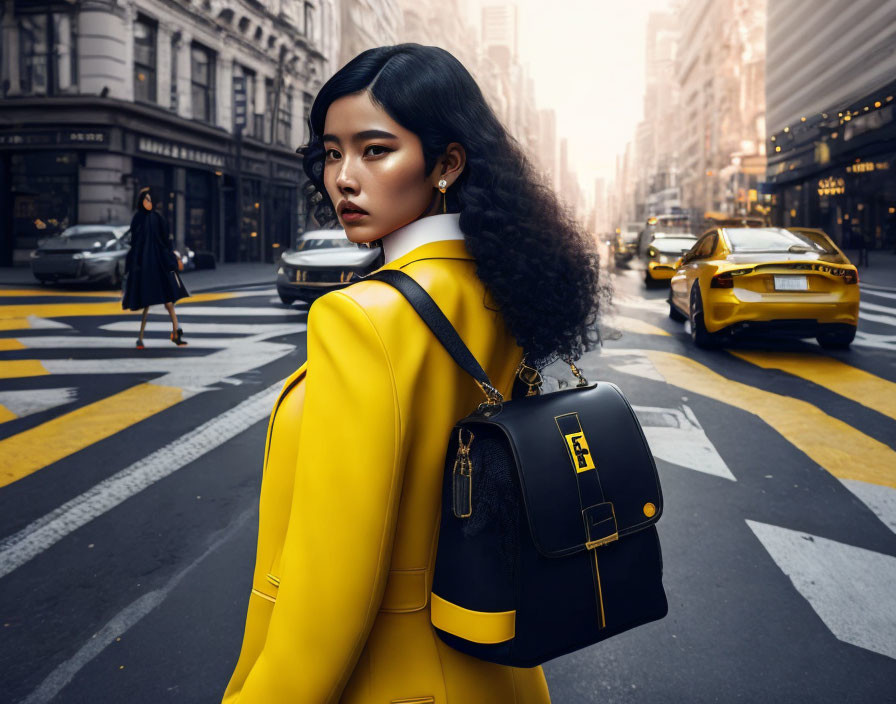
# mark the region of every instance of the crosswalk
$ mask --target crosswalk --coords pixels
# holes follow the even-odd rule
[[[188,299],[176,309],[189,346],[178,348],[169,341],[170,322],[157,320],[168,315],[162,306],[151,307],[144,337],[145,349],[137,350],[134,345],[140,317],[120,309],[120,304],[92,291],[80,301],[80,295],[64,294],[54,301],[47,290],[38,290],[32,299],[27,290],[0,291],[0,380],[6,382],[0,394],[0,486],[4,486],[190,398],[229,385],[241,385],[243,375],[285,357],[296,349],[295,336],[305,332],[305,310],[270,304],[274,288],[258,287],[246,290],[201,294]],[[104,377],[110,391],[95,400],[89,392]],[[14,432],[3,432],[15,420]]]
[[[746,412],[772,428],[813,463],[838,479],[840,484],[890,531],[890,552],[886,552],[781,525],[756,520],[748,515],[743,519],[792,586],[804,598],[833,635],[841,641],[896,659],[896,539],[896,406],[896,384],[893,379],[894,356],[868,358],[885,359],[883,376],[861,368],[863,347],[871,354],[896,351],[896,289],[863,288],[859,329],[852,355],[827,356],[811,342],[795,346],[749,345],[719,353],[772,373],[758,385],[742,383],[695,358],[686,342],[677,355],[653,340],[684,331],[666,318],[668,310],[665,300],[644,298],[623,280],[617,287],[617,315],[609,321],[623,333],[620,340],[606,348],[583,371],[595,375],[608,370],[697,394]],[[689,404],[679,404],[677,408],[635,407],[655,457],[669,464],[736,481],[736,474],[758,470],[742,463],[730,468],[700,424],[699,415]],[[867,432],[853,415],[842,411],[847,403],[873,412],[875,432]],[[799,396],[788,392],[802,379]],[[729,431],[747,436],[750,432],[733,426]],[[765,477],[772,480],[779,469],[770,469]],[[637,340],[644,346],[629,347]],[[743,375],[757,376],[746,369]]]
[[[687,546],[673,545],[670,553],[680,560],[697,560],[706,530],[729,535],[731,555],[758,553],[777,578],[753,587],[767,600],[800,599],[837,647],[857,648],[896,661],[896,393],[896,290],[864,290],[859,332],[853,352],[828,355],[811,341],[788,346],[749,346],[708,353],[695,350],[680,324],[669,321],[665,302],[621,281],[617,284],[613,324],[623,334],[577,364],[589,379],[617,382],[631,400],[657,462],[668,501],[660,532],[666,550],[669,535],[686,535]],[[73,485],[58,501],[0,534],[0,580],[13,580],[87,529],[121,512],[123,504],[154,490],[232,444],[243,430],[267,419],[284,375],[302,362],[308,308],[282,306],[271,288],[262,287],[213,293],[176,309],[190,346],[178,349],[166,338],[171,327],[164,309],[150,311],[144,351],[133,349],[139,319],[102,296],[0,295],[0,492],[37,482],[80,453],[129,434],[135,426],[190,407],[191,427],[165,429],[149,451],[112,462],[95,480]],[[56,666],[77,671],[85,647],[93,657],[130,627],[117,622],[109,638],[86,637]],[[139,620],[161,603],[168,591],[150,591],[121,612]],[[32,692],[33,701],[48,701],[56,690],[51,671]],[[693,595],[670,579],[671,603],[714,595]],[[740,583],[750,584],[752,565],[734,559]],[[106,634],[111,622],[94,624],[91,633]]]

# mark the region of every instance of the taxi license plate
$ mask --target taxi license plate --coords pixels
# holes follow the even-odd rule
[[[775,276],[774,278],[774,284],[775,290],[784,291],[807,291],[808,287],[807,276]]]

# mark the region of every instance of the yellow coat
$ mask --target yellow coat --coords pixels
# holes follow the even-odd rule
[[[430,626],[430,595],[438,534],[443,467],[449,434],[454,422],[472,411],[485,397],[470,376],[461,370],[399,292],[383,282],[363,281],[319,298],[309,310],[306,363],[288,379],[269,422],[261,495],[257,557],[241,655],[224,696],[224,704],[322,703],[365,704],[542,704],[551,701],[541,667],[520,670],[468,657],[444,644]],[[462,239],[426,243],[385,266],[406,271],[429,292],[506,399],[511,387],[522,353],[493,307]]]

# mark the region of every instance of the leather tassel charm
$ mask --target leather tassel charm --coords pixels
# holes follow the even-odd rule
[[[459,428],[458,433],[458,448],[453,470],[453,507],[454,515],[459,518],[466,518],[472,515],[472,463],[470,457],[470,449],[474,435],[470,430],[465,431],[469,434],[469,439],[465,445],[463,439],[464,428]]]

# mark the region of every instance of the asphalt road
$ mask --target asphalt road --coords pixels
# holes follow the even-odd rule
[[[238,654],[254,556],[261,460],[268,413],[281,381],[305,359],[305,308],[282,306],[269,286],[203,296],[178,307],[189,348],[175,348],[167,339],[164,312],[152,315],[147,350],[133,349],[137,321],[100,292],[0,291],[0,702],[218,702]],[[581,362],[586,377],[616,382],[635,405],[660,469],[666,509],[659,525],[670,610],[667,618],[545,665],[554,702],[849,702],[890,700],[896,680],[896,297],[896,290],[864,288],[860,337],[850,352],[825,354],[813,343],[755,343],[724,351],[695,350],[681,325],[668,320],[663,290],[645,291],[636,270],[615,275],[615,326],[621,334]]]

